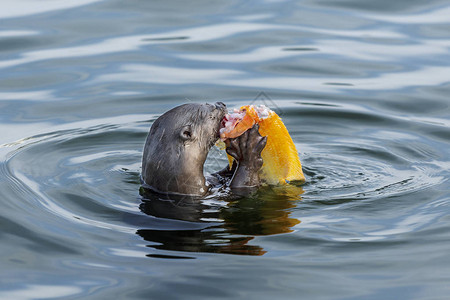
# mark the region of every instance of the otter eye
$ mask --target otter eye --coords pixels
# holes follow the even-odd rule
[[[187,125],[182,127],[180,132],[180,136],[182,140],[188,140],[192,139],[192,130],[190,125]]]

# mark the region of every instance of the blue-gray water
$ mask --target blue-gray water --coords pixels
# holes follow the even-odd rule
[[[2,0],[0,16],[0,299],[359,299],[449,299],[450,295],[450,6],[447,0],[417,1],[369,1],[349,0],[327,1],[164,1],[72,0],[64,1]],[[202,203],[203,212],[185,211],[182,219],[159,214],[139,197],[139,178],[142,149],[148,129],[157,116],[176,105],[186,102],[224,101],[230,108],[254,102],[268,105],[279,111],[298,149],[308,181],[302,188],[290,187],[262,190],[254,199],[226,202],[211,198]],[[215,171],[226,163],[218,149],[213,149],[206,170]]]

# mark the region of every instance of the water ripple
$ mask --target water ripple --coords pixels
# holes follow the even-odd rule
[[[175,298],[181,295],[197,299],[254,297],[295,299],[300,293],[307,298],[339,299],[430,298],[440,299],[448,295],[449,269],[448,256],[450,159],[449,104],[449,5],[444,0],[420,1],[367,1],[349,0],[233,2],[215,1],[178,2],[168,1],[117,1],[81,0],[55,1],[7,0],[2,2],[0,40],[0,174],[1,280],[0,298],[28,299],[35,297],[120,299]],[[139,194],[141,151],[150,125],[157,116],[176,105],[191,101],[223,101],[230,107],[252,103],[268,105],[280,113],[299,151],[308,183],[302,186],[264,187],[254,197],[230,200],[222,190],[197,203],[174,202]],[[228,163],[222,150],[212,149],[204,168],[212,173]],[[261,287],[250,296],[249,286]]]
[[[13,59],[0,62],[0,68],[6,68],[39,61],[51,59],[58,59],[74,57],[80,57],[100,55],[136,50],[148,44],[163,43],[188,43],[210,41],[227,38],[234,35],[272,30],[280,30],[307,31],[321,33],[336,36],[353,37],[364,36],[376,38],[398,38],[402,36],[395,33],[363,30],[341,31],[322,29],[316,29],[299,26],[276,25],[249,23],[227,23],[221,24],[204,26],[149,35],[139,35],[129,36],[107,39],[93,44],[80,46],[49,49],[28,52],[21,54],[21,58]]]
[[[202,203],[203,213],[199,215],[190,209],[180,215],[172,214],[173,208],[166,208],[171,203],[141,202],[136,194],[139,184],[139,173],[142,144],[149,126],[145,123],[102,124],[82,129],[69,129],[27,139],[11,146],[19,147],[8,155],[7,166],[7,179],[16,182],[16,188],[32,194],[39,199],[27,204],[33,207],[41,207],[55,216],[77,225],[129,234],[136,232],[146,240],[164,244],[153,248],[158,249],[190,251],[182,243],[177,246],[169,245],[160,230],[169,230],[171,239],[174,235],[185,238],[187,234],[197,241],[194,248],[200,251],[246,251],[259,255],[266,253],[260,248],[247,248],[248,237],[230,238],[235,234],[246,236],[251,233],[268,234],[287,232],[292,228],[302,229],[303,220],[290,217],[287,211],[295,207],[290,201],[301,201],[340,210],[346,205],[359,205],[360,201],[373,201],[410,195],[438,186],[444,182],[446,169],[439,160],[441,154],[423,144],[416,134],[384,128],[394,124],[404,123],[410,120],[379,114],[354,105],[319,105],[309,102],[298,107],[301,114],[316,121],[321,118],[329,122],[331,113],[335,124],[341,123],[342,127],[333,132],[312,132],[310,125],[303,126],[301,130],[293,132],[293,137],[301,152],[307,182],[303,189],[290,190],[264,191],[266,202],[256,216],[236,217],[242,214],[254,213],[254,202],[247,209],[245,202],[227,204],[208,200]],[[360,234],[358,240],[374,241],[400,231],[392,224],[390,228]],[[250,229],[238,223],[247,218],[260,218],[263,211],[272,220],[272,224]],[[327,223],[340,223],[346,219],[332,218],[326,221],[316,216],[312,218],[305,217],[305,228],[321,228]],[[213,153],[206,164],[206,170],[214,171],[226,164],[226,157]],[[356,133],[351,124],[365,119],[365,134]],[[196,228],[212,228],[225,226],[226,230],[212,231],[208,234],[192,232]],[[243,248],[229,248],[224,241],[231,238],[232,243],[243,243]],[[285,111],[285,119],[297,113],[291,109]],[[155,211],[165,211],[167,215],[154,215]],[[286,197],[287,203],[280,200],[281,194]],[[436,160],[423,160],[434,156]],[[377,130],[368,130],[370,125]],[[314,134],[313,142],[308,138]],[[337,242],[340,237],[333,237]]]
[[[374,14],[366,15],[367,18],[381,21],[407,25],[418,24],[434,24],[441,23],[445,24],[450,22],[448,17],[450,13],[450,7],[445,6],[443,7],[439,7],[416,13],[411,13],[402,15],[398,15]]]
[[[36,14],[44,13],[57,10],[64,10],[68,9],[82,6],[102,1],[103,0],[67,0],[63,2],[54,1],[50,0],[42,0],[38,2],[32,0],[28,0],[10,1],[10,0],[6,3],[2,3],[2,10],[0,10],[0,19],[14,18],[28,16]]]

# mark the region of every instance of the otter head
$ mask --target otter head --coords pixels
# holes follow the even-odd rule
[[[162,193],[197,195],[204,195],[208,190],[203,173],[203,165],[210,149],[218,138],[220,124],[226,112],[226,105],[218,101],[215,105],[191,103],[176,107],[161,115],[152,125],[145,144],[142,165],[142,179],[147,187]]]

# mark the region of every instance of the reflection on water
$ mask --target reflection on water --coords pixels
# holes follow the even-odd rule
[[[283,187],[265,187],[252,197],[233,200],[219,200],[220,205],[207,204],[207,200],[189,199],[172,200],[168,199],[162,199],[150,192],[145,192],[142,188],[143,198],[139,209],[146,214],[154,217],[192,222],[202,222],[203,226],[198,229],[185,230],[181,228],[176,230],[140,229],[136,233],[145,240],[156,244],[150,244],[149,247],[161,250],[183,251],[190,252],[206,252],[248,255],[262,255],[267,252],[261,246],[248,244],[255,236],[279,234],[292,232],[292,227],[300,223],[298,219],[291,217],[291,209],[295,207],[303,191],[301,187],[290,185]],[[218,197],[213,195],[212,199]],[[148,256],[154,257],[152,253]]]
[[[0,209],[0,299],[56,298],[111,299],[214,299],[297,299],[300,295],[307,299],[447,299],[450,279],[449,248],[450,135],[449,130],[450,61],[449,0],[367,1],[352,0],[258,1],[160,1],[78,0],[59,1],[2,0],[0,12]],[[139,177],[143,144],[153,120],[174,106],[190,102],[222,101],[232,108],[260,100],[279,113],[291,134],[303,164],[307,182],[301,187],[263,188],[254,198],[230,199],[218,194],[194,203],[141,198]],[[211,174],[226,165],[226,158],[214,149],[204,168]]]

